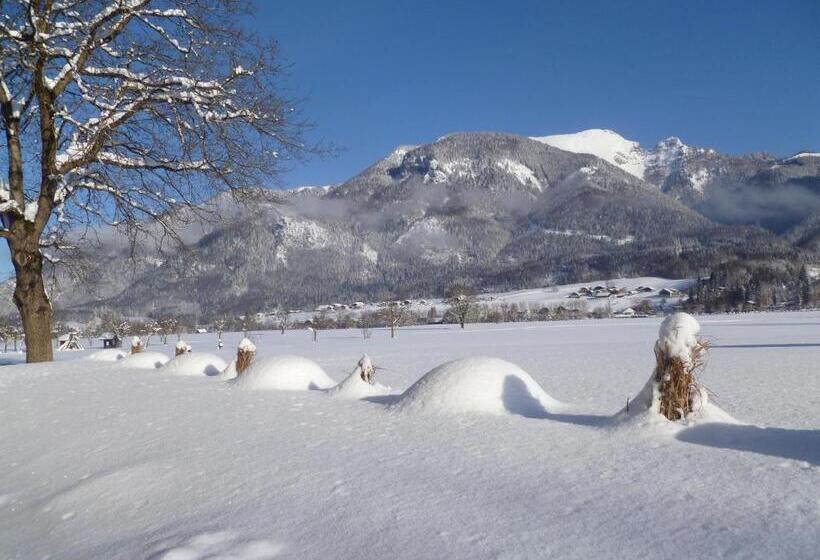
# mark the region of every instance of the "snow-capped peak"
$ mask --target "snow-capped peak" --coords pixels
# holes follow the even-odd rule
[[[820,158],[820,152],[814,152],[802,151],[790,157],[782,160],[786,162],[791,162],[796,161],[803,158]]]
[[[551,135],[540,137],[533,137],[532,139],[563,150],[575,153],[584,153],[594,155],[610,163],[639,178],[643,179],[646,166],[645,162],[646,154],[638,142],[628,140],[612,130],[604,129],[589,129],[572,134]]]

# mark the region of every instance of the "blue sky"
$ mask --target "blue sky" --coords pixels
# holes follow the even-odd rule
[[[450,131],[491,130],[533,135],[570,132],[586,128],[610,128],[647,146],[674,134],[689,143],[732,153],[767,151],[783,156],[802,149],[820,149],[820,4],[817,0],[768,2],[548,1],[363,1],[259,0],[258,30],[280,40],[282,54],[292,63],[289,85],[305,96],[304,112],[317,126],[315,134],[347,149],[336,159],[309,162],[283,177],[284,186],[333,183],[344,180],[398,145],[428,142]]]
[[[276,38],[289,65],[288,93],[303,98],[303,115],[317,125],[309,137],[329,141],[344,149],[338,157],[300,163],[269,186],[321,185],[343,181],[400,144],[425,143],[451,131],[490,130],[535,135],[571,132],[587,128],[610,128],[647,146],[673,134],[688,143],[731,153],[766,151],[782,156],[804,149],[820,149],[820,1],[643,1],[418,1],[255,0],[259,12],[251,22],[261,35]],[[10,270],[5,244],[1,244],[0,273]]]

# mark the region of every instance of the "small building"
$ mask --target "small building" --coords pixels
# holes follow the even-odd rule
[[[673,288],[664,288],[659,291],[659,295],[662,297],[670,297],[675,296],[679,294],[679,291]]]
[[[103,348],[118,348],[122,346],[122,341],[116,333],[107,332],[100,335],[99,339],[103,344]]]
[[[630,307],[623,310],[618,313],[614,314],[618,317],[634,317],[636,314],[635,310]]]

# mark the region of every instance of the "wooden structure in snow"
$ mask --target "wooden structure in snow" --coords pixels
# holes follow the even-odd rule
[[[58,351],[75,350],[85,350],[81,343],[78,333],[74,332],[69,332],[69,333],[62,335],[58,338]]]

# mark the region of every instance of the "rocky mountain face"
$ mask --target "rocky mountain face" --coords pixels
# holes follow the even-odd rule
[[[343,300],[379,300],[385,298],[440,295],[452,282],[464,282],[481,289],[503,290],[606,277],[638,275],[681,277],[705,273],[713,264],[737,257],[792,259],[817,257],[817,222],[810,213],[789,218],[771,229],[746,225],[764,222],[737,219],[721,207],[710,213],[711,201],[759,191],[769,195],[795,190],[818,196],[819,158],[810,154],[778,161],[768,156],[729,157],[667,139],[648,152],[624,139],[606,144],[615,133],[586,131],[579,136],[532,138],[496,133],[454,133],[428,145],[400,147],[358,175],[335,187],[274,191],[262,189],[242,193],[241,201],[226,193],[214,199],[202,211],[218,220],[204,220],[196,213],[177,216],[187,247],[158,249],[151,243],[130,244],[118,233],[105,232],[90,250],[89,273],[81,283],[58,271],[59,282],[52,292],[57,307],[71,313],[88,312],[105,305],[129,314],[180,312],[204,316],[260,310],[279,304],[292,308]]]
[[[565,150],[580,153],[591,153],[658,187],[662,191],[720,223],[757,225],[781,233],[820,213],[820,153],[803,152],[782,160],[764,153],[735,156],[721,154],[711,149],[689,146],[676,137],[666,138],[647,151],[637,143],[625,139],[613,131],[593,129],[574,134],[542,137],[534,139]]]

